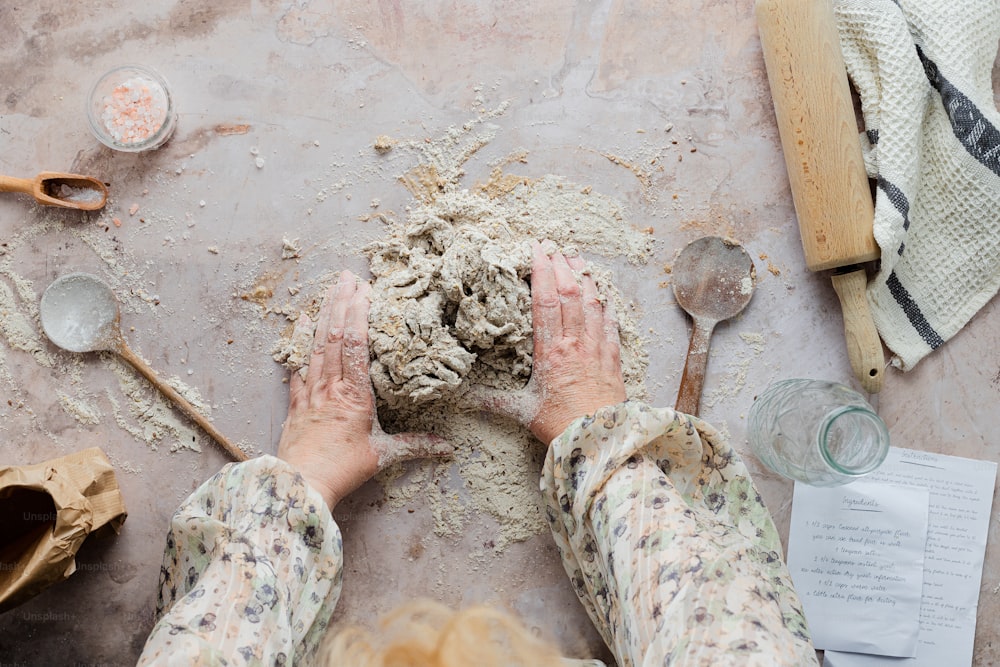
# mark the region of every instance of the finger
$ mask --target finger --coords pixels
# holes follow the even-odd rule
[[[437,435],[424,433],[404,433],[391,436],[382,433],[372,436],[372,446],[378,458],[378,469],[381,470],[398,462],[421,458],[437,458],[449,456],[454,453],[454,447],[447,441]]]
[[[313,322],[307,313],[303,312],[296,321],[291,338],[293,344],[298,341],[297,345],[301,345],[307,340],[311,342],[314,335],[313,330]],[[294,405],[299,399],[305,384],[304,380],[308,372],[308,362],[301,367],[296,368],[291,372],[289,381],[290,385],[290,405]]]
[[[353,298],[357,290],[356,278],[351,272],[345,270],[340,274],[332,303],[330,314],[330,321],[326,336],[326,350],[324,355],[322,377],[329,383],[340,381],[343,376],[343,358],[344,334],[348,311]]]
[[[339,283],[330,286],[324,295],[317,317],[317,325],[314,333],[312,349],[310,357],[308,370],[305,380],[307,385],[312,386],[316,384],[322,376],[327,347],[328,332],[330,328],[335,297]]]
[[[606,343],[601,347],[601,366],[610,372],[621,372],[620,339],[620,329],[614,299],[608,298],[603,310],[602,334]]]
[[[462,398],[463,403],[467,404],[473,409],[489,413],[498,414],[514,420],[523,425],[528,426],[537,415],[538,407],[538,400],[533,400],[530,390],[511,391],[498,389],[481,385],[473,385]]]
[[[536,356],[540,349],[545,349],[552,338],[560,334],[562,325],[560,304],[551,260],[537,241],[532,241],[532,271],[531,280],[533,331]]]
[[[304,377],[308,370],[308,366],[291,371],[289,379],[289,411],[290,413],[298,409],[306,397]]]
[[[370,285],[366,282],[362,282],[356,289],[347,309],[343,342],[342,357],[342,363],[344,378],[358,387],[370,386],[369,371],[368,321]],[[355,280],[353,274],[350,279]]]
[[[580,256],[566,259],[571,268],[581,274],[581,285],[584,320],[584,326],[588,340],[599,342],[604,339],[604,305],[601,300],[598,292],[596,283],[592,276],[584,272],[587,268],[586,263]]]
[[[577,281],[565,257],[561,253],[557,253],[552,257],[553,270],[561,307],[561,319],[564,337],[579,338],[584,332],[584,317],[580,286]]]

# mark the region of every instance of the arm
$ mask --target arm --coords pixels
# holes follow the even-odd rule
[[[552,532],[576,592],[622,666],[650,664],[700,664],[745,666],[814,665],[816,660],[799,601],[782,558],[778,533],[739,456],[711,425],[668,408],[658,409],[631,402],[600,409],[594,417],[577,420],[551,444],[543,471],[542,488]]]
[[[535,354],[533,373],[524,397],[511,401],[520,411],[495,398],[490,407],[519,418],[549,447],[541,484],[552,532],[575,591],[622,667],[648,664],[787,665],[816,664],[800,606],[782,558],[777,532],[739,457],[711,426],[695,418],[625,400],[614,312],[600,303],[594,282],[583,270],[582,261],[544,253],[536,243],[533,260],[532,285]]]
[[[409,434],[387,437],[377,423],[368,371],[368,286],[346,271],[326,295],[320,310],[307,374],[292,374],[289,411],[278,446],[278,458],[267,456],[226,467],[197,490],[174,514],[162,568],[157,622],[140,659],[140,665],[225,663],[243,665],[296,663],[313,652],[324,634],[340,593],[342,570],[342,540],[330,510],[381,468],[403,459],[450,453],[450,446],[434,436]],[[309,317],[302,316],[296,326],[312,327]]]
[[[139,660],[140,665],[248,664],[298,662],[318,647],[341,591],[342,551],[341,534],[322,497],[289,464],[274,457],[263,456],[244,463],[228,465],[194,492],[174,514],[161,569],[156,623]]]

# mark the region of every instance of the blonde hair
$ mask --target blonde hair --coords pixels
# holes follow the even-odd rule
[[[549,643],[535,636],[510,614],[479,605],[456,612],[432,600],[419,600],[402,605],[380,618],[376,633],[353,625],[335,632],[319,651],[317,664],[326,667],[440,667],[555,667],[564,664],[557,650]]]

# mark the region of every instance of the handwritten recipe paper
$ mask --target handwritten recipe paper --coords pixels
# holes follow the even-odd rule
[[[920,635],[915,658],[891,661],[894,667],[961,667],[972,664],[972,650],[976,632],[976,610],[979,604],[979,585],[981,581],[997,466],[993,461],[980,461],[892,447],[883,465],[866,480],[912,488],[924,488],[930,490],[930,508],[923,591],[920,609]],[[885,667],[890,661],[874,656],[827,651],[824,661],[825,667]]]
[[[824,667],[937,667],[961,667],[972,664],[978,599],[997,468],[997,463],[895,448],[891,448],[886,461],[876,472],[864,479],[869,482],[908,488],[927,489],[930,494],[928,539],[926,547],[917,655],[909,659],[891,659],[870,655],[826,651]],[[876,625],[868,632],[873,632],[880,626]]]
[[[929,492],[925,489],[905,488],[891,485],[856,482],[846,486],[820,488],[795,484],[789,539],[788,566],[805,611],[815,647],[911,658],[917,651],[921,590],[924,574],[924,554],[928,525]]]

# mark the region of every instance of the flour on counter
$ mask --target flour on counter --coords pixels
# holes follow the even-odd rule
[[[200,432],[181,415],[169,400],[125,363],[109,355],[110,364],[117,378],[126,404],[125,409],[133,421],[129,422],[117,399],[109,393],[107,397],[112,404],[116,423],[138,439],[145,442],[155,451],[163,443],[172,452],[186,449],[201,452]],[[185,385],[177,377],[171,377],[167,382],[207,418],[211,417],[210,408],[201,398],[197,391]]]
[[[101,411],[94,405],[89,402],[79,398],[72,397],[61,391],[57,393],[60,404],[66,412],[80,423],[86,425],[98,425],[101,421]]]
[[[47,351],[44,340],[35,327],[31,320],[37,317],[37,300],[29,282],[25,281],[18,282],[19,277],[7,271],[2,274],[16,283],[21,298],[16,297],[14,291],[5,283],[0,280],[0,333],[11,349],[30,353],[40,366],[51,368],[55,362]]]
[[[486,114],[432,142],[392,141],[393,151],[414,153],[419,161],[399,178],[415,199],[402,220],[384,217],[385,235],[362,248],[374,277],[369,318],[372,375],[380,423],[387,432],[432,432],[456,446],[451,460],[400,463],[378,475],[388,509],[400,510],[419,498],[430,507],[437,535],[457,535],[474,513],[494,518],[500,530],[491,547],[496,550],[546,531],[538,482],[545,450],[524,427],[508,419],[478,413],[462,398],[471,385],[482,385],[512,391],[522,388],[531,374],[532,348],[529,240],[549,240],[568,255],[586,253],[643,264],[652,250],[653,238],[630,225],[623,203],[552,174],[533,179],[503,172],[502,166],[527,161],[527,151],[520,150],[493,166],[486,182],[462,188],[463,164],[494,137],[496,128],[486,122],[496,115]],[[630,397],[644,397],[647,360],[644,341],[637,332],[632,308],[620,297],[608,268],[590,266],[601,295],[616,306],[621,327],[623,369]],[[304,327],[288,326],[272,351],[275,360],[294,370],[308,362],[314,324]],[[335,279],[331,273],[311,289],[303,289],[295,307],[280,308],[292,323],[304,312],[315,322],[322,294]]]

